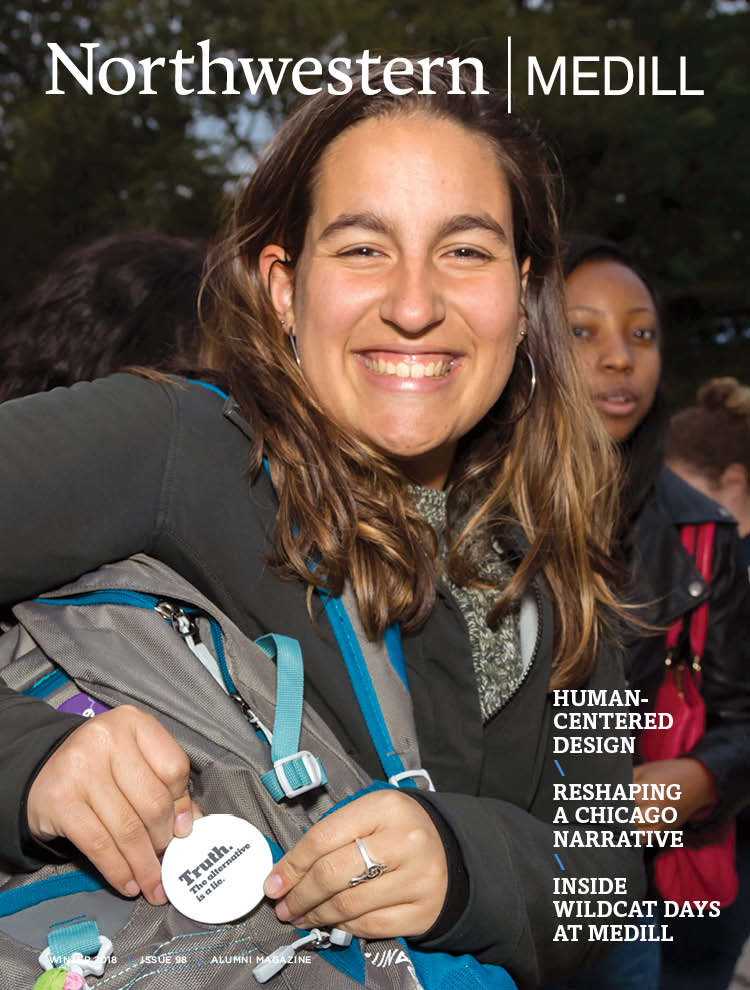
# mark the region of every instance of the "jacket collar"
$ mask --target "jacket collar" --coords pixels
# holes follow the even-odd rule
[[[732,515],[722,506],[693,488],[668,468],[664,467],[657,478],[654,486],[657,497],[663,505],[673,524],[679,526],[698,524],[706,522],[730,523],[734,521]]]
[[[668,469],[664,469],[634,523],[629,538],[632,548],[632,570],[636,603],[645,603],[643,618],[657,625],[666,625],[695,608],[709,597],[710,589],[682,544],[680,530],[683,525],[697,525],[708,522],[731,524],[733,519],[723,508],[693,489]]]

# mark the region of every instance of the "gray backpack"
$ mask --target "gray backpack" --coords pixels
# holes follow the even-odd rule
[[[14,690],[41,698],[54,707],[93,716],[105,708],[129,703],[156,716],[187,753],[191,764],[191,793],[204,812],[233,813],[260,828],[278,859],[317,820],[341,802],[374,787],[430,783],[420,766],[408,688],[402,672],[389,659],[387,646],[367,643],[347,595],[325,603],[339,642],[347,643],[345,659],[356,690],[376,699],[378,726],[373,736],[385,737],[390,784],[374,782],[346,753],[322,719],[301,698],[302,676],[297,643],[270,635],[254,644],[198,591],[162,563],[140,554],[124,562],[105,566],[52,593],[13,608],[17,624],[0,637],[0,676]],[[63,986],[49,970],[61,965],[83,974],[87,986],[126,990],[236,990],[258,986],[352,990],[357,987],[445,990],[464,987],[509,990],[516,986],[502,967],[480,965],[473,957],[413,952],[402,940],[354,941],[338,930],[301,932],[277,919],[271,903],[265,899],[239,922],[212,926],[191,921],[172,906],[153,907],[141,897],[131,901],[110,890],[85,860],[45,867],[32,874],[0,874],[0,963],[5,985],[20,988]],[[296,730],[272,732],[279,707],[301,713]]]

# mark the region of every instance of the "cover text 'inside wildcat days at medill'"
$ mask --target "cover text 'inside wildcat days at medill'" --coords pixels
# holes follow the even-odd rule
[[[451,94],[463,94],[461,69],[473,74],[472,94],[485,94],[483,61],[473,57],[459,58],[427,57],[416,60],[398,57],[385,60],[366,49],[355,58],[335,57],[324,62],[312,56],[299,59],[212,56],[209,38],[197,43],[198,54],[186,55],[181,48],[172,57],[156,56],[136,60],[127,55],[114,55],[98,62],[96,57],[100,42],[81,42],[77,58],[58,44],[49,41],[51,85],[46,95],[61,95],[79,89],[92,96],[96,87],[111,96],[122,96],[136,89],[140,95],[158,95],[158,86],[172,86],[178,95],[242,95],[241,87],[252,96],[264,89],[276,96],[285,80],[301,95],[314,95],[326,89],[330,95],[344,95],[352,90],[352,71],[360,72],[365,95],[377,95],[381,90],[370,83],[371,70],[382,67],[382,86],[393,95],[431,94],[431,71],[446,66],[451,72]],[[663,66],[658,56],[638,55],[634,60],[616,55],[560,55],[544,64],[533,54],[526,58],[527,95],[620,96],[633,92],[641,96],[703,96],[705,91],[689,87],[686,56],[671,57],[669,66]],[[512,42],[508,36],[507,79],[510,106]],[[676,61],[678,78],[673,78]],[[669,74],[668,85],[662,80]]]

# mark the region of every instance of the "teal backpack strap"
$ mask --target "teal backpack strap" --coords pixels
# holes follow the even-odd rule
[[[388,783],[397,786],[408,786],[431,790],[435,789],[429,774],[421,765],[412,701],[407,679],[398,625],[389,627],[382,642],[374,643],[368,639],[363,627],[353,591],[348,581],[340,597],[329,596],[322,587],[318,589],[353,687],[362,714]],[[268,459],[263,458],[264,469],[273,487]],[[312,572],[316,569],[314,563],[308,563]]]
[[[261,776],[261,780],[266,789],[276,801],[297,796],[327,783],[325,772],[318,758],[308,751],[299,751],[299,743],[302,719],[304,672],[301,651],[297,640],[271,633],[256,640],[256,644],[272,659],[276,659],[277,673],[276,705],[271,747],[271,756],[274,767]]]
[[[340,599],[322,595],[326,611],[348,671],[357,700],[388,782],[395,786],[408,786],[434,790],[430,775],[421,765],[412,701],[407,680],[398,626],[389,627],[382,642],[374,643],[368,640],[361,622],[353,591],[347,583]]]
[[[215,393],[225,400],[229,398],[228,394],[217,386],[211,383],[191,378],[185,378],[186,381],[200,386]]]

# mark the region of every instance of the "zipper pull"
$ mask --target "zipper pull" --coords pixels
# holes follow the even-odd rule
[[[165,600],[158,603],[154,608],[162,616],[183,639],[190,650],[213,677],[219,685],[239,706],[248,722],[264,736],[269,745],[272,745],[273,737],[271,730],[267,728],[239,694],[228,688],[217,661],[205,645],[200,641],[197,623],[186,613],[171,602]]]
[[[280,946],[270,954],[260,963],[253,968],[252,973],[257,982],[264,984],[291,962],[297,949],[310,945],[316,948],[323,947],[327,939],[327,933],[314,928],[305,936],[288,945]]]
[[[269,746],[273,744],[273,733],[259,718],[240,695],[236,693],[234,694],[230,693],[230,697],[237,703],[248,722],[258,731],[264,736]]]
[[[226,690],[221,672],[217,661],[205,645],[199,639],[197,623],[181,609],[177,607],[168,601],[161,601],[155,606],[155,610],[165,619],[182,638],[190,650],[204,667],[224,690]]]
[[[275,950],[260,963],[253,968],[252,973],[257,982],[264,984],[291,962],[297,949],[307,946],[319,951],[335,945],[344,947],[350,945],[353,937],[350,933],[335,928],[329,931],[314,928],[305,936],[290,944],[282,946]]]

